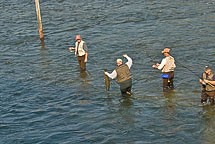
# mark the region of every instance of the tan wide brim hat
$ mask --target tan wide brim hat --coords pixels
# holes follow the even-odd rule
[[[169,48],[165,48],[162,52],[163,53],[170,53],[170,49]]]

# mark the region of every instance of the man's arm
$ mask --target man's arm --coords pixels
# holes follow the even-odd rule
[[[213,79],[212,81],[208,80],[204,80],[204,82],[210,84],[208,85],[212,85],[215,86],[215,76],[214,74]]]
[[[200,77],[199,82],[204,85],[206,84],[203,79],[203,72],[202,75]]]
[[[124,54],[123,57],[124,57],[129,61],[125,64],[127,64],[129,68],[129,70],[132,65],[132,59],[126,54]]]
[[[74,47],[70,47],[69,46],[68,50],[72,51],[76,49]]]
[[[85,58],[84,62],[86,63],[87,62],[88,54],[89,53],[85,53]]]
[[[86,63],[87,62],[88,54],[88,49],[86,43],[84,41],[83,48],[85,52],[85,58],[84,62]]]
[[[112,79],[116,78],[117,76],[116,70],[115,70],[110,74],[107,72],[105,72],[106,75]]]
[[[160,70],[164,68],[162,67],[164,67],[166,63],[166,59],[163,59],[160,65],[158,65],[158,69]]]
[[[205,81],[201,79],[199,79],[199,81],[201,84],[206,85]]]
[[[166,63],[166,59],[163,59],[160,65],[158,62],[157,64],[152,66],[154,68],[161,70],[164,66]]]

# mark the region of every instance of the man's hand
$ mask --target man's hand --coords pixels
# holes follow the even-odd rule
[[[108,72],[104,72],[105,75],[108,75]]]
[[[214,87],[214,81],[204,80],[205,83],[211,85],[209,86]]]
[[[129,55],[125,54],[122,56],[126,58],[126,57]]]
[[[202,82],[209,83],[209,80],[205,80]]]
[[[203,80],[202,85],[206,85],[206,84]]]
[[[85,58],[84,62],[87,63],[87,58]]]
[[[74,47],[71,47],[67,49],[71,51],[74,50],[76,49]]]
[[[152,65],[152,67],[157,69],[159,67],[156,65]]]

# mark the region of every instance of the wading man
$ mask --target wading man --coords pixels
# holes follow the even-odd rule
[[[68,49],[71,50],[69,51],[75,50],[75,54],[77,57],[80,68],[82,71],[86,70],[86,66],[88,55],[88,49],[86,44],[82,39],[80,35],[76,35],[76,39],[75,48],[72,47]]]
[[[207,98],[209,97],[209,101],[212,106],[214,104],[215,88],[215,74],[212,73],[214,72],[212,72],[210,67],[209,66],[205,66],[205,70],[202,74],[200,78],[200,80],[199,80],[202,85],[201,103],[203,104],[207,102]]]
[[[122,59],[117,59],[117,65],[118,67],[110,74],[107,72],[105,72],[106,75],[112,79],[117,78],[117,82],[120,86],[121,93],[124,97],[126,94],[131,95],[132,79],[131,72],[130,74],[130,69],[132,65],[132,59],[128,56],[126,54],[122,56],[126,58],[127,58],[128,62],[124,64],[123,65]]]
[[[162,60],[161,64],[157,63],[157,64],[152,66],[152,67],[157,69],[162,70],[163,86],[163,91],[165,92],[169,90],[169,89],[172,90],[174,89],[173,78],[174,80],[174,70],[176,67],[174,58],[170,55],[170,50],[169,48],[165,48],[162,52],[165,58]]]

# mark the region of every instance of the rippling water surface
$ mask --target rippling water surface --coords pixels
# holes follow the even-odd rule
[[[211,144],[215,142],[214,138],[215,120],[215,108],[209,106],[201,107],[200,102],[200,85],[197,80],[205,65],[211,64],[214,72],[215,40],[215,0],[124,0],[87,0],[83,1],[73,0],[41,0],[40,4],[45,42],[45,47],[41,47],[38,30],[34,1],[24,0],[1,0],[0,5],[0,26],[1,30],[0,45],[0,110],[0,144],[30,144],[34,143],[38,144],[103,143],[133,143],[137,144],[148,143],[192,143],[196,144],[201,143]],[[126,52],[133,60],[132,72],[133,78],[132,98],[122,98],[118,86],[115,81],[111,81],[111,90],[107,92],[104,86],[104,76],[103,69],[108,68],[109,73],[116,67],[115,60],[122,57]],[[166,46],[172,49],[171,55],[175,57],[177,68],[175,72],[175,81],[176,91],[171,93],[162,93],[162,81],[160,77],[160,72],[151,68],[152,62],[145,52],[159,62],[162,58],[161,52]],[[66,49],[75,44],[75,34],[80,34],[87,43],[89,51],[89,58],[86,72],[80,72],[77,64],[76,57]]]

